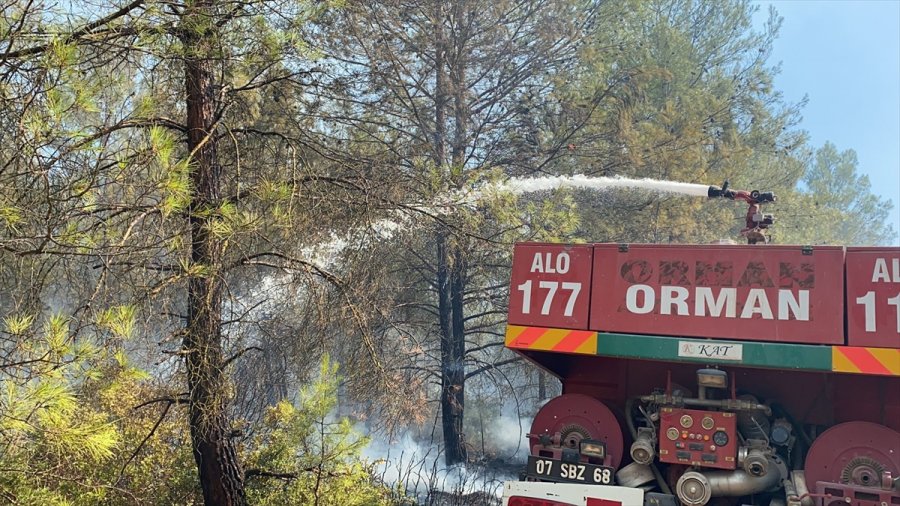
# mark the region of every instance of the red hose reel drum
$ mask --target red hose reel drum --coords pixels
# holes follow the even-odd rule
[[[886,472],[894,478],[900,476],[900,433],[881,425],[869,422],[853,421],[835,425],[824,432],[813,441],[806,458],[805,467],[806,480],[811,490],[815,489],[817,482],[827,482],[861,487],[882,488],[882,478]]]
[[[564,394],[551,400],[541,408],[535,417],[529,435],[531,454],[536,456],[542,447],[539,436],[544,435],[552,438],[558,432],[562,437],[562,445],[578,450],[578,441],[586,439],[603,441],[606,445],[606,458],[603,465],[618,468],[623,456],[624,446],[622,430],[616,417],[607,406],[595,398],[581,394]]]

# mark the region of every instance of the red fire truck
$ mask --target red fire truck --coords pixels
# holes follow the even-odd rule
[[[564,392],[541,407],[527,435],[530,453],[523,480],[505,484],[505,506],[702,506],[706,504],[772,506],[900,506],[900,248],[858,248],[794,246],[593,244],[579,245],[524,243],[515,247],[505,345],[560,379]]]

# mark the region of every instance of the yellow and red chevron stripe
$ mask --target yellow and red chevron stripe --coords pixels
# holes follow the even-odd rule
[[[595,355],[597,351],[597,333],[592,331],[519,326],[507,325],[505,345],[510,348],[585,354]]]
[[[900,349],[856,347],[845,347],[833,346],[832,351],[832,370],[836,372],[871,374],[893,376],[900,376]]]

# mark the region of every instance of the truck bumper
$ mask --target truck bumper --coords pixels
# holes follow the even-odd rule
[[[643,489],[617,486],[572,484],[541,482],[510,481],[504,484],[504,489],[502,505],[508,506],[510,497],[524,497],[554,501],[577,506],[589,506],[588,499],[602,500],[604,504],[617,503],[621,506],[644,506],[644,493]],[[590,502],[598,505],[596,501]]]

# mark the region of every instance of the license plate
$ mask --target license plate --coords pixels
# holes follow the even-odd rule
[[[609,485],[613,484],[615,469],[610,467],[584,463],[571,463],[553,459],[533,456],[529,456],[527,466],[527,476],[550,481]]]

